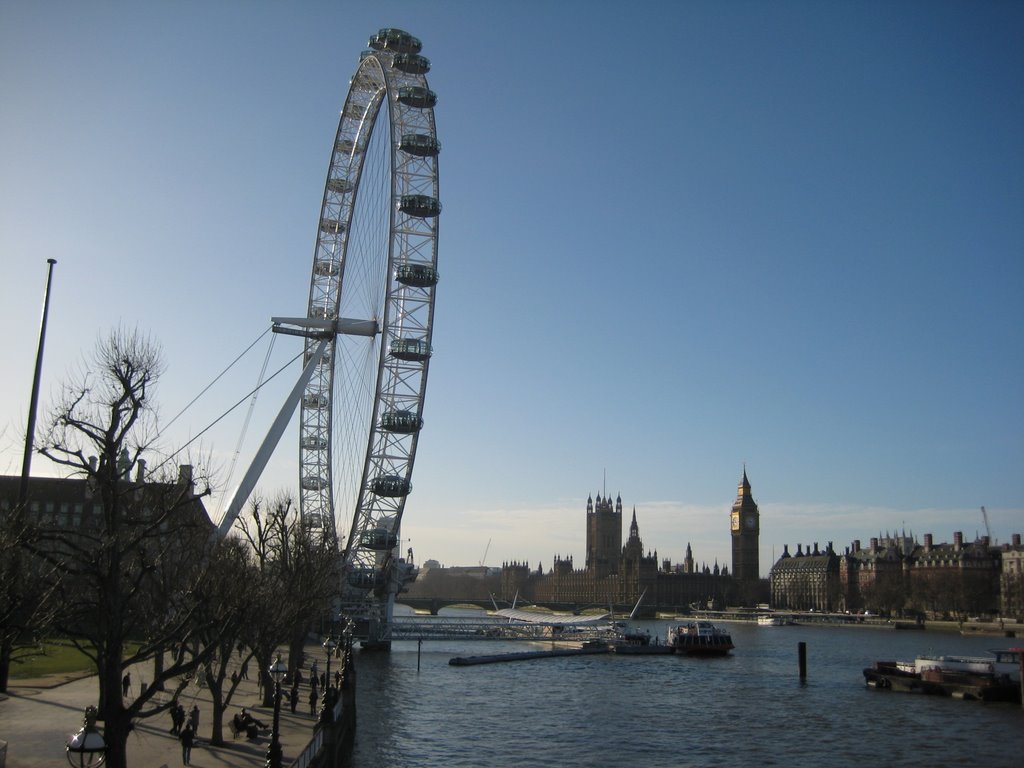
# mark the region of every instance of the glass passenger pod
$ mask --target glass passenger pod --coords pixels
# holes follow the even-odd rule
[[[441,148],[440,142],[433,136],[426,134],[406,134],[401,137],[399,144],[399,149],[409,154],[421,157],[434,157],[438,155]]]
[[[390,498],[404,497],[411,492],[411,483],[404,477],[397,475],[381,475],[374,478],[370,481],[370,489],[375,495]]]
[[[330,350],[326,349],[320,357],[318,365],[326,365],[330,364],[332,359]],[[313,350],[310,350],[304,353],[304,365],[308,364],[313,355]]]
[[[340,273],[340,265],[338,262],[328,259],[320,259],[315,262],[314,267],[314,272],[320,276],[334,276]]]
[[[400,200],[399,209],[408,215],[420,218],[430,218],[438,216],[441,211],[441,204],[436,198],[426,195],[417,195],[403,195]]]
[[[412,411],[404,410],[398,410],[396,411],[386,411],[381,418],[381,430],[388,432],[402,434],[413,434],[417,432],[422,428],[423,422],[422,418]]]
[[[311,435],[303,438],[302,441],[302,447],[308,450],[325,450],[328,444],[327,439],[323,437],[315,435]]]
[[[382,28],[374,35],[369,38],[368,45],[376,51],[387,50],[402,53],[419,53],[423,46],[419,39],[400,29],[394,28]]]
[[[308,475],[303,477],[301,483],[303,490],[316,491],[322,490],[325,486],[325,482],[320,477],[313,475]]]
[[[360,543],[360,548],[376,551],[387,551],[393,549],[397,544],[398,540],[396,535],[386,528],[381,527],[370,531],[366,531],[361,534]]]
[[[339,139],[335,145],[335,152],[345,155],[351,155],[353,151],[358,152],[362,151],[362,147],[350,139],[344,138],[346,139]]]
[[[310,394],[306,394],[303,399],[303,404],[306,408],[317,409],[323,409],[329,407],[330,401],[328,395],[324,393],[312,393]]]
[[[395,68],[407,74],[418,75],[426,74],[430,68],[430,62],[426,57],[413,53],[399,53],[395,55],[392,63]]]
[[[427,264],[405,263],[397,266],[395,272],[395,279],[404,285],[412,287],[427,288],[436,285],[439,279],[438,271],[432,266]]]
[[[428,88],[421,86],[407,86],[400,86],[397,93],[397,100],[403,105],[415,108],[422,109],[432,108],[436,106],[437,102],[437,97],[436,93]]]
[[[320,228],[322,232],[329,234],[339,234],[345,231],[345,223],[336,219],[325,217],[320,220]]]
[[[355,184],[346,178],[330,178],[327,182],[328,189],[339,194],[345,194],[351,192]]]
[[[309,316],[318,319],[325,319],[334,320],[333,312],[323,305],[315,305],[310,308]]]
[[[429,359],[432,352],[430,344],[426,340],[419,338],[401,338],[393,341],[389,348],[389,355],[394,358],[401,360],[415,362],[423,362]]]
[[[383,586],[385,582],[385,577],[382,570],[373,568],[358,568],[349,572],[347,576],[347,580],[350,585],[356,588],[368,590],[378,588]]]

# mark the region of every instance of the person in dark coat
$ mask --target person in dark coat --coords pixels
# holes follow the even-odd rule
[[[188,766],[190,763],[190,757],[194,739],[194,733],[191,724],[187,724],[179,737],[182,745],[182,757],[183,765]]]
[[[176,736],[180,736],[182,722],[177,704],[172,704],[169,710],[172,721],[172,726],[170,730],[170,734]]]
[[[311,715],[316,716],[316,707],[318,699],[318,694],[315,686],[311,689],[309,699]]]
[[[122,681],[122,685],[123,697],[127,697],[128,695],[131,683],[131,676],[129,671],[123,677]]]

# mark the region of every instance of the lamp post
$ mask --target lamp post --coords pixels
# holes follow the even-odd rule
[[[327,663],[320,721],[327,724],[333,720],[333,708],[334,704],[333,697],[327,695],[332,688],[331,671],[331,658],[338,645],[334,639],[332,634],[324,641],[323,646],[326,652]]]
[[[66,744],[66,754],[69,764],[75,768],[99,768],[105,761],[107,754],[107,746],[102,736],[95,727],[98,712],[96,706],[90,706],[85,709],[82,728],[76,733],[70,736]]]
[[[274,663],[269,667],[268,672],[275,684],[274,705],[272,736],[267,752],[266,763],[266,768],[282,768],[282,750],[279,739],[279,721],[281,698],[281,682],[287,671],[287,666],[278,654]]]

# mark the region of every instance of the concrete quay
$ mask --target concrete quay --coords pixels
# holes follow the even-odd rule
[[[0,768],[50,768],[66,764],[65,747],[68,737],[80,729],[85,706],[96,704],[98,697],[97,676],[82,677],[55,676],[49,679],[14,680],[6,694],[0,694],[0,756],[6,741],[6,764],[0,757]],[[230,717],[245,707],[259,720],[270,726],[273,720],[273,709],[261,706],[255,676],[250,673],[250,679],[241,681],[225,716],[223,746],[216,747],[209,744],[212,725],[212,706],[208,690],[190,685],[178,698],[188,712],[195,703],[200,709],[199,736],[192,749],[190,767],[195,768],[253,768],[264,765],[271,730],[261,731],[258,740],[250,741],[243,736],[233,739],[229,726]],[[170,734],[171,716],[166,712],[152,718],[138,721],[127,743],[128,765],[134,768],[167,768],[182,765],[182,752],[179,740]],[[303,681],[295,714],[290,713],[287,695],[283,697],[280,718],[280,741],[283,752],[282,765],[289,766],[303,753],[313,736],[317,717],[310,714],[308,681]],[[302,671],[307,680],[309,665],[317,658],[322,672],[326,667],[323,649],[311,645],[306,652],[307,665]],[[145,680],[152,666],[145,664],[131,669],[133,692],[138,693],[139,681]]]

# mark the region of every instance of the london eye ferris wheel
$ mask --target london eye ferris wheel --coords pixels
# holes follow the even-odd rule
[[[350,522],[344,545],[344,586],[348,593],[372,600],[396,592],[403,578],[397,555],[399,528],[411,483],[431,354],[435,290],[438,281],[437,254],[439,199],[437,158],[440,150],[434,122],[435,93],[429,89],[425,76],[430,66],[416,37],[397,29],[383,29],[371,37],[351,81],[333,143],[316,235],[305,328],[305,362],[314,364],[300,401],[299,444],[300,513],[305,524],[334,540],[339,522]]]

